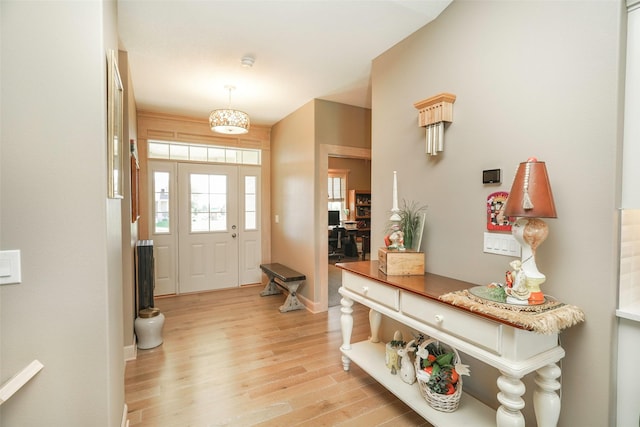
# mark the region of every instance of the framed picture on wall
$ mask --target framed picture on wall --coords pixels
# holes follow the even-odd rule
[[[139,165],[135,140],[132,139],[130,142],[130,147],[131,151],[130,155],[131,165],[130,163],[131,177],[131,214],[132,212],[131,222],[134,223],[137,221],[140,215],[139,212]]]
[[[108,53],[107,85],[108,129],[107,141],[108,173],[108,198],[123,198],[123,170],[124,164],[123,141],[123,86],[118,68],[117,59],[117,51],[111,49]]]
[[[492,231],[511,231],[512,225],[514,218],[505,216],[504,214],[504,210],[509,194],[508,192],[494,192],[489,195],[486,202],[487,218],[487,230]]]

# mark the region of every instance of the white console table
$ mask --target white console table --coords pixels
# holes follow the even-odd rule
[[[558,333],[543,335],[491,316],[478,314],[438,300],[439,295],[470,288],[473,284],[431,274],[420,276],[387,276],[378,270],[377,261],[362,261],[337,265],[342,268],[342,287],[338,290],[343,297],[341,304],[341,322],[343,341],[341,348],[344,369],[349,370],[350,363],[354,362],[418,413],[435,426],[470,425],[474,426],[525,427],[525,421],[521,411],[525,406],[523,395],[526,389],[522,379],[525,375],[536,372],[533,402],[538,427],[557,426],[561,407],[558,392],[561,386],[557,379],[562,373],[557,363],[565,356],[564,349],[558,345]],[[383,314],[413,329],[450,345],[497,369],[501,374],[497,382],[499,390],[497,397],[500,406],[496,411],[464,392],[457,411],[446,413],[431,409],[421,395],[417,384],[409,385],[388,371],[384,364],[384,345],[378,337]],[[371,339],[358,343],[350,343],[353,327],[352,306],[355,301],[370,308]]]

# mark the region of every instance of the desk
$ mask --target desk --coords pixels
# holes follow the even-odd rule
[[[366,258],[366,254],[370,252],[370,228],[363,228],[354,230],[356,234],[356,237],[361,237],[362,246],[362,250],[361,259],[364,261]]]
[[[343,297],[341,304],[341,322],[343,342],[341,348],[344,371],[349,369],[350,363],[354,362],[435,426],[470,425],[474,426],[525,427],[525,422],[521,411],[525,406],[523,377],[536,371],[533,403],[538,426],[549,427],[557,425],[560,412],[560,400],[558,394],[561,386],[557,379],[562,373],[557,363],[566,355],[558,343],[558,333],[538,334],[521,326],[490,315],[477,313],[439,300],[441,295],[474,287],[474,284],[431,274],[420,276],[386,276],[378,270],[377,261],[362,261],[336,265],[342,269],[342,286],[338,291]],[[501,374],[497,382],[500,391],[497,396],[500,407],[495,411],[464,392],[458,409],[450,413],[439,412],[429,407],[416,385],[408,385],[395,375],[391,375],[384,365],[384,344],[380,342],[379,333],[382,315],[389,317],[413,329],[450,345],[497,369]],[[370,308],[371,339],[352,345],[351,336],[353,328],[352,306],[355,301]]]
[[[354,229],[347,229],[347,233],[352,236],[356,238],[360,238],[362,246],[361,259],[364,261],[366,258],[366,254],[370,252],[370,228],[356,228]]]
[[[343,228],[348,238],[350,244],[353,244],[354,247],[355,255],[343,254],[349,256],[357,256],[356,243],[356,239],[360,237],[362,245],[362,251],[360,255],[362,260],[366,260],[366,254],[370,252],[370,229],[356,228]],[[332,228],[329,228],[328,232],[328,236],[330,241],[329,246],[332,247],[331,241],[332,233]],[[343,255],[335,251],[329,254],[330,257],[334,255]]]

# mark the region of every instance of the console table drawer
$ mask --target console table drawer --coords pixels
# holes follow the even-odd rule
[[[406,315],[426,324],[485,348],[498,354],[502,352],[502,325],[461,311],[436,301],[428,300],[422,297],[409,293],[403,292],[401,298],[401,311]]]
[[[365,297],[395,310],[399,310],[399,290],[395,288],[378,283],[354,274],[343,271],[342,282],[342,286],[349,290]]]

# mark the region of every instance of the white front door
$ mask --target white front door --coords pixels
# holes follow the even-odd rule
[[[179,285],[180,293],[201,291],[234,287],[238,286],[238,170],[237,166],[180,163],[178,167],[179,202],[178,209]]]
[[[154,292],[156,296],[234,287],[244,284],[261,283],[261,271],[259,267],[261,257],[260,166],[248,166],[199,164],[149,160],[148,164],[150,197],[153,203],[150,215],[151,233],[150,237],[154,242],[155,272],[155,287]]]
[[[239,266],[240,284],[252,284],[261,282],[262,272],[259,267],[261,260],[261,227],[260,220],[261,216],[260,207],[260,176],[261,168],[258,166],[241,166],[238,168],[239,174],[239,204],[241,213],[238,221],[239,239]]]
[[[177,202],[178,198],[176,169],[178,163],[161,161],[148,161],[148,169],[150,196],[149,200],[153,201],[150,218],[150,237],[154,244],[154,256],[155,282],[154,295],[178,294],[177,269],[177,255],[178,229]]]

